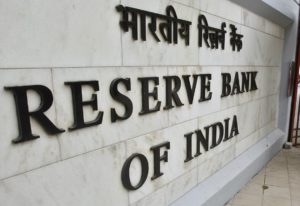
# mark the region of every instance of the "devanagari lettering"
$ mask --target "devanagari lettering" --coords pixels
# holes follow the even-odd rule
[[[157,29],[157,26],[161,35],[166,42],[171,43],[178,44],[178,33],[181,38],[184,39],[185,44],[189,46],[189,30],[192,23],[189,21],[178,19],[175,10],[173,6],[168,6],[166,9],[166,15],[163,15],[155,13],[134,8],[130,7],[125,7],[122,5],[118,5],[116,8],[118,12],[122,12],[122,16],[120,22],[121,27],[124,32],[128,32],[130,27],[132,31],[132,36],[133,40],[138,40],[138,17],[139,15],[141,39],[146,42],[146,27],[147,17],[149,17],[150,21],[148,24],[148,28],[151,34],[157,42],[161,41],[156,33]],[[157,19],[163,20],[157,25]],[[177,26],[180,25],[180,28]],[[131,19],[128,18],[131,17]]]
[[[235,25],[230,24],[231,31],[230,33],[231,37],[230,39],[230,43],[232,47],[233,52],[237,48],[238,53],[242,48],[243,43],[242,42],[243,35],[236,33],[237,29]]]
[[[206,18],[204,15],[200,15],[198,18],[198,31],[199,29],[198,43],[199,47],[202,47],[202,43],[203,39],[207,47],[213,49],[218,49],[219,47],[219,42],[221,45],[221,49],[224,50],[225,46],[225,36],[226,30],[225,32],[226,24],[224,21],[221,25],[221,29],[216,28],[212,27],[209,26]]]

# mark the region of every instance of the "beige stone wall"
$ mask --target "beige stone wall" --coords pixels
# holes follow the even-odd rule
[[[278,98],[281,60],[284,32],[282,28],[226,0],[178,0],[174,1],[160,0],[151,1],[143,0],[89,0],[85,1],[69,0],[36,1],[31,0],[0,0],[0,178],[0,204],[9,206],[74,205],[168,205],[223,167],[277,127]],[[97,93],[99,110],[104,111],[102,125],[56,135],[48,135],[37,122],[31,120],[33,133],[40,134],[40,139],[14,145],[10,142],[18,136],[18,126],[13,96],[10,92],[3,90],[4,86],[17,86],[35,84],[45,85],[53,92],[54,100],[52,107],[46,112],[47,116],[61,128],[66,129],[73,123],[71,89],[63,84],[67,81],[87,81],[98,80],[101,89]],[[186,105],[142,116],[138,115],[141,107],[141,87],[136,77],[158,76],[160,80],[158,88],[158,98],[164,106],[165,88],[162,76],[169,75],[199,74],[212,73],[211,90],[213,94],[211,101],[189,104],[183,87],[178,93]],[[186,46],[180,38],[177,45],[162,42],[157,43],[148,32],[146,41],[132,41],[130,32],[124,34],[119,26],[120,15],[114,7],[120,3],[124,5],[163,14],[167,5],[173,5],[178,17],[192,22],[190,33],[190,45]],[[184,134],[225,119],[237,114],[240,134],[215,148],[184,164],[186,142]],[[197,17],[203,13],[211,26],[219,28],[222,22],[226,22],[228,32],[230,23],[236,25],[239,33],[243,34],[243,49],[239,52],[232,52],[229,41],[230,37],[227,31],[225,50],[212,50],[205,47],[198,48]],[[145,154],[149,162],[149,175],[144,185],[138,190],[129,192],[121,185],[121,169],[126,159],[134,152]],[[123,107],[114,101],[109,94],[109,83],[116,77],[131,78],[131,90],[126,93],[132,100],[134,109],[131,117],[127,120],[115,123],[110,122],[110,109],[114,107],[123,112]],[[257,82],[258,90],[232,96],[221,98],[221,73],[227,72],[232,74],[245,71],[258,71]],[[169,162],[160,164],[164,175],[152,181],[151,176],[153,172],[153,156],[149,148],[164,141],[170,141]],[[33,92],[29,94],[29,108],[36,108],[39,103],[39,96]],[[132,173],[133,180],[139,178],[140,170],[138,162],[133,162]],[[96,113],[91,110],[85,110],[86,119],[93,119]],[[88,99],[92,91],[86,89],[85,94]]]

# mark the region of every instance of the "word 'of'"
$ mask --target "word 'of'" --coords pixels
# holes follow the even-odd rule
[[[226,141],[230,139],[239,134],[238,123],[236,115],[234,115],[232,121],[230,121],[230,118],[226,118],[223,122],[217,122],[208,126],[205,126],[203,130],[198,130],[185,134],[184,136],[186,139],[186,159],[183,161],[186,162],[193,160],[192,159],[201,155],[203,151],[201,152],[200,148],[204,148],[206,152],[220,145],[222,141]],[[123,165],[122,169],[121,176],[122,183],[125,188],[129,190],[136,190],[140,188],[145,182],[148,176],[149,170],[149,164],[146,156],[140,153],[134,153],[127,159]],[[159,144],[151,147],[150,149],[153,154],[153,174],[150,180],[153,180],[165,174],[161,171],[161,162],[168,162],[169,157],[168,152],[171,148],[170,142],[168,141]],[[136,184],[133,184],[130,178],[130,171],[132,160],[139,160],[141,168],[141,172],[139,180]],[[194,154],[192,148],[195,148],[194,144],[196,144],[196,150]],[[164,149],[163,153],[161,153],[161,149]]]

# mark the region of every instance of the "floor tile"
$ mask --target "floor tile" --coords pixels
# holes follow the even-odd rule
[[[300,206],[300,200],[294,199],[292,199],[292,206]]]
[[[262,196],[252,195],[247,194],[243,193],[238,193],[235,197],[232,204],[235,206],[237,205],[244,206],[261,206],[262,200]]]
[[[270,186],[268,185],[269,188],[265,190],[264,191],[264,196],[268,196],[277,197],[283,198],[290,199],[290,191],[288,187],[284,187]]]
[[[271,172],[288,172],[288,167],[284,165],[280,166],[274,167],[267,167],[266,170],[266,174],[270,173]]]
[[[261,184],[259,184],[253,183],[252,181],[246,185],[241,191],[241,193],[243,193],[253,195],[263,195],[263,189]]]
[[[267,176],[280,177],[287,177],[288,175],[288,170],[272,170],[274,171],[270,171],[266,173]]]
[[[263,206],[291,206],[291,200],[282,198],[272,197],[264,197],[263,202]]]
[[[270,176],[266,175],[266,179],[265,184],[268,185],[274,186],[285,187],[289,187],[289,183],[288,176],[282,177],[274,176]]]
[[[283,150],[276,155],[259,173],[250,180],[248,184],[244,186],[238,194],[230,201],[228,203],[229,206],[249,206],[247,205],[255,206],[259,205],[266,206],[300,206],[300,148],[293,148],[289,150]],[[263,190],[261,186],[266,186],[267,188]]]
[[[258,184],[263,185],[265,180],[265,175],[263,174],[259,174],[255,176],[251,179],[252,184],[253,183],[254,183]]]

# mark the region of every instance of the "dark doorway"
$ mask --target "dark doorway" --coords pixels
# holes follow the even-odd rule
[[[293,145],[300,145],[300,97],[298,94],[298,89],[299,77],[300,57],[300,25],[298,22],[298,33],[297,44],[297,48],[294,65],[291,65],[290,71],[293,71],[292,74],[294,76],[293,81],[291,85],[294,88],[292,94],[292,101],[290,119],[289,130],[288,141],[293,143]],[[300,18],[300,14],[299,12],[299,16]]]

